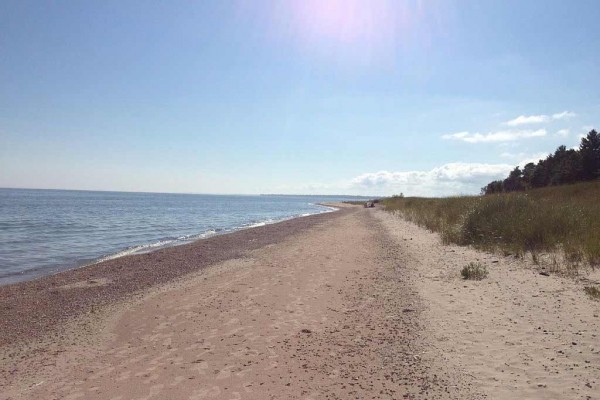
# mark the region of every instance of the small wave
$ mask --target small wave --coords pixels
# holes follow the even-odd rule
[[[135,254],[139,254],[151,251],[161,247],[165,247],[172,243],[176,241],[176,238],[171,240],[163,240],[153,243],[141,245],[133,246],[127,248],[119,252],[102,257],[95,261],[94,263],[98,263],[122,257],[129,255]]]
[[[255,222],[251,222],[249,223],[244,225],[243,228],[246,229],[264,226],[267,225],[282,221],[285,219],[278,220],[270,219],[266,219],[268,220],[264,220]]]
[[[339,208],[331,206],[327,206],[320,204],[310,203],[311,205],[323,208],[323,210],[319,211],[319,213],[323,213],[337,211],[339,210]],[[311,213],[310,215],[312,215]]]
[[[218,230],[212,230],[212,229],[199,234],[186,235],[175,238],[168,238],[160,240],[159,241],[147,244],[132,246],[113,254],[107,255],[96,260],[94,264],[118,258],[135,254],[143,254],[157,250],[161,248],[170,247],[191,242],[197,240],[216,235]]]
[[[118,252],[101,257],[91,264],[95,264],[134,254],[145,254],[162,248],[175,246],[192,242],[196,240],[204,239],[212,236],[229,233],[245,229],[260,227],[301,217],[305,217],[318,214],[326,213],[338,210],[338,208],[320,205],[321,204],[310,204],[324,209],[313,212],[300,214],[276,219],[269,219],[249,222],[240,226],[225,229],[223,228],[216,228],[197,234],[185,235],[174,238],[166,238],[152,243],[140,245],[132,246]]]
[[[220,231],[223,229],[212,229],[205,232],[198,234],[194,234],[181,236],[176,239],[179,241],[192,241],[194,240],[206,238],[215,235]]]

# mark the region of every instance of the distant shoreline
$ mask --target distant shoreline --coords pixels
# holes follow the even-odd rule
[[[302,194],[273,194],[263,193],[255,194],[233,193],[214,193],[192,192],[167,192],[145,191],[116,190],[100,189],[80,189],[58,188],[48,188],[0,187],[0,190],[16,190],[39,191],[49,190],[50,191],[63,191],[86,192],[113,193],[147,194],[158,194],[181,195],[223,196],[262,196],[285,197],[310,197],[333,198],[364,199],[375,198],[380,196],[348,195],[342,195]]]

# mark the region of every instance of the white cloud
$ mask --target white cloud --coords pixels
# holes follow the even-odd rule
[[[514,160],[520,160],[514,164],[522,167],[527,164],[531,162],[536,163],[541,159],[547,158],[548,153],[523,153],[525,152],[515,153],[504,152],[500,154],[501,157]]]
[[[517,159],[522,158],[527,156],[527,154],[523,152],[517,153],[504,152],[500,154],[500,157],[512,159]]]
[[[569,136],[570,132],[570,130],[568,129],[561,129],[556,132],[555,136],[564,137],[565,137]]]
[[[491,181],[506,178],[509,172],[515,168],[516,163],[502,164],[468,163],[456,162],[458,163],[449,163],[427,170],[367,172],[359,175],[354,178],[327,183],[312,183],[298,186],[294,185],[281,187],[276,190],[277,193],[304,194],[315,194],[385,196],[402,193],[408,196],[448,196],[466,194],[478,194],[481,188]]]
[[[538,115],[526,116],[522,115],[514,119],[506,122],[505,124],[509,126],[517,126],[529,124],[536,124],[548,122],[550,119],[550,117],[546,115]]]
[[[520,157],[521,159],[519,163],[517,164],[521,167],[525,166],[526,164],[531,163],[537,164],[540,160],[545,159],[548,155],[548,153],[543,153],[539,152],[541,153],[537,153],[529,155],[524,157]]]
[[[469,132],[467,131],[464,131],[460,132],[452,134],[443,135],[442,138],[447,139],[462,139],[470,136]]]
[[[534,115],[528,116],[522,115],[514,119],[505,122],[505,125],[512,126],[518,126],[530,124],[536,124],[547,123],[554,120],[566,120],[577,116],[577,114],[573,112],[569,111],[562,111],[564,112],[557,113],[550,115]]]
[[[402,192],[407,195],[426,196],[438,196],[479,193],[481,187],[493,180],[505,178],[515,166],[506,164],[456,163],[450,163],[425,171],[403,171],[399,172],[381,171],[361,174],[353,179],[350,186],[361,192],[385,195],[389,195]]]
[[[564,111],[560,113],[556,113],[552,115],[552,119],[555,120],[563,120],[572,118],[576,116],[577,116],[577,114],[573,112],[568,111]]]
[[[490,132],[485,134],[477,133],[462,132],[442,135],[442,139],[454,140],[458,140],[470,143],[495,142],[505,142],[514,141],[525,138],[540,137],[546,136],[547,132],[544,128],[537,130],[513,130]]]

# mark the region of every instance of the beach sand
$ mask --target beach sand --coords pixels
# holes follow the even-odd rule
[[[0,399],[417,399],[596,398],[600,381],[599,303],[586,298],[579,281],[555,276],[542,276],[521,261],[441,244],[438,237],[378,209],[344,206],[340,211],[234,233],[144,255],[123,258],[31,282],[0,288]],[[490,265],[490,278],[477,282],[461,281],[460,266],[477,259]]]

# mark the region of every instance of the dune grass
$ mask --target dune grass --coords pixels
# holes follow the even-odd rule
[[[466,280],[482,280],[488,276],[488,271],[486,266],[480,263],[471,262],[462,268],[461,272],[461,276]]]
[[[463,245],[471,245],[479,249],[521,256],[531,254],[536,262],[541,253],[559,253],[570,266],[587,265],[593,268],[600,266],[600,182],[596,181],[571,185],[550,187],[526,191],[482,196],[467,196],[443,198],[390,198],[383,201],[386,210],[400,213],[406,219],[440,234],[443,242]]]
[[[592,299],[595,300],[600,301],[600,289],[594,286],[586,286],[588,287],[584,287],[584,290],[587,295]]]

